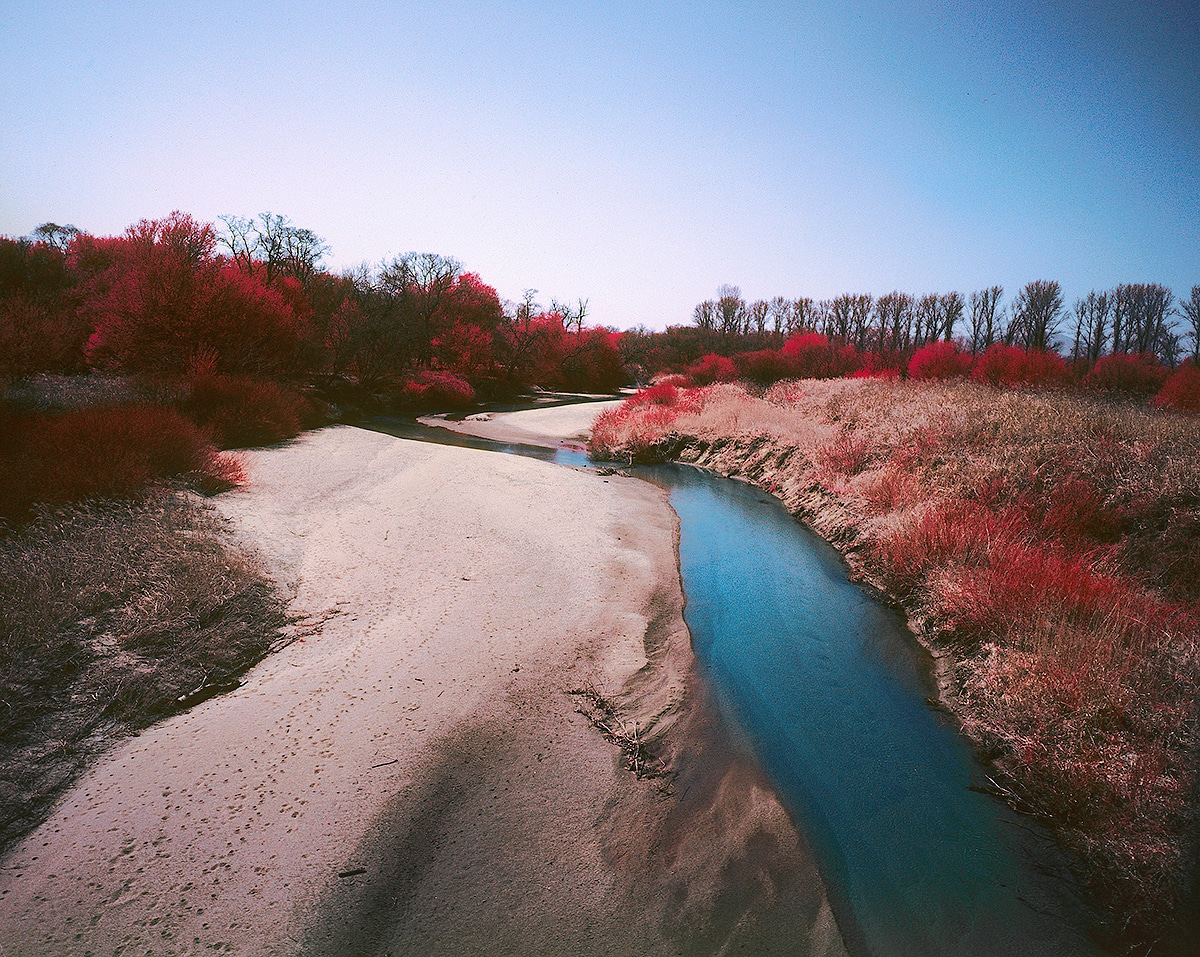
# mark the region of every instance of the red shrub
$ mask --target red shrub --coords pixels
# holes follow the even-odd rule
[[[1151,401],[1155,407],[1176,409],[1195,413],[1200,412],[1200,369],[1188,361],[1171,375]]]
[[[839,431],[834,440],[817,450],[815,455],[817,463],[828,476],[854,476],[863,471],[869,461],[872,448],[870,440],[843,429]]]
[[[874,554],[890,587],[902,594],[908,593],[919,584],[927,573],[947,564],[975,564],[983,559],[987,542],[1007,525],[987,509],[965,502],[932,503],[910,521],[881,536],[873,546]]]
[[[849,374],[849,378],[874,378],[888,380],[899,379],[899,369],[895,358],[889,358],[879,353],[872,351],[867,351],[859,357],[857,368]]]
[[[1171,372],[1160,365],[1152,354],[1115,353],[1099,359],[1083,380],[1084,386],[1091,389],[1121,393],[1137,397],[1148,397],[1159,391],[1164,385]]]
[[[1193,618],[1121,577],[1095,572],[1084,558],[1072,556],[1004,534],[985,540],[985,560],[954,570],[937,591],[937,613],[952,629],[968,637],[988,639],[1007,634],[1045,643],[1045,647],[1024,650],[1052,651],[1061,659],[1106,663],[1115,653],[1148,652],[1156,646],[1169,647],[1196,626]]]
[[[622,407],[634,407],[648,405],[675,406],[680,399],[680,388],[673,382],[663,382],[639,391],[625,401]]]
[[[621,334],[601,328],[590,328],[566,334],[565,346],[558,373],[560,385],[568,391],[590,393],[614,393],[625,383],[627,378],[617,346]]]
[[[952,342],[939,341],[929,343],[916,350],[908,364],[908,374],[910,378],[921,380],[942,380],[964,376],[970,371],[972,362],[970,355],[960,352],[956,344]]]
[[[235,463],[218,458],[199,428],[170,407],[140,405],[81,409],[56,414],[0,412],[0,517],[19,520],[28,516],[37,504],[52,506],[93,498],[125,497],[136,494],[151,483],[187,472],[201,473],[213,481],[235,477],[230,473]]]
[[[737,369],[731,359],[714,353],[709,353],[688,367],[687,374],[690,380],[698,386],[703,386],[718,382],[731,382],[737,378]]]
[[[273,382],[245,376],[226,376],[209,373],[194,375],[186,382],[180,408],[191,420],[208,430],[216,444],[222,448],[240,448],[273,444],[297,436],[312,413],[311,405],[299,392]]]
[[[810,332],[793,335],[784,344],[780,351],[791,367],[790,376],[797,378],[834,378],[849,375],[860,367],[862,359],[853,345],[833,343],[823,334]]]
[[[258,273],[250,275],[214,256],[215,236],[211,226],[197,223],[184,214],[176,213],[163,220],[142,222],[128,230],[124,237],[103,247],[112,264],[89,280],[84,310],[96,326],[87,348],[91,364],[162,375],[182,374],[197,352],[213,352],[220,372],[230,374],[271,374],[299,372],[312,335],[280,290],[266,286]]]
[[[741,376],[760,385],[766,386],[782,379],[796,377],[794,361],[780,350],[767,349],[743,353],[736,356],[734,360]]]
[[[463,379],[449,372],[429,370],[417,372],[403,387],[403,396],[411,405],[420,410],[451,410],[469,408],[475,400],[475,393],[470,384]]]
[[[1013,387],[1063,385],[1071,379],[1071,373],[1064,360],[1056,353],[1050,350],[1024,349],[1002,343],[993,343],[977,360],[971,375],[974,379],[995,386]]]
[[[1031,501],[1023,503],[1032,520],[1045,531],[1072,547],[1086,546],[1089,541],[1112,542],[1118,540],[1127,523],[1125,516],[1117,509],[1108,506],[1104,496],[1089,478],[1078,475],[1070,475],[1051,486],[1044,494],[1031,496]]]

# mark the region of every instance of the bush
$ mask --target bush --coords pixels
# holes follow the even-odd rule
[[[442,371],[425,370],[417,372],[403,387],[403,396],[407,403],[420,410],[454,410],[468,408],[475,401],[475,391],[468,382],[456,375]]]
[[[631,408],[646,405],[675,406],[678,402],[681,394],[679,385],[671,381],[664,381],[645,389],[640,390],[628,398],[623,405]]]
[[[929,343],[916,350],[909,362],[908,373],[910,378],[918,380],[943,380],[964,376],[970,371],[972,363],[970,355],[961,352],[954,342],[937,341]]]
[[[737,369],[732,361],[727,357],[713,353],[709,353],[698,360],[687,368],[687,376],[696,386],[703,386],[718,382],[731,382],[737,378]]]
[[[260,274],[248,274],[215,256],[216,237],[212,228],[178,212],[164,220],[140,222],[106,247],[111,264],[87,283],[85,310],[96,328],[87,344],[88,360],[95,366],[160,375],[182,375],[198,353],[214,356],[216,371],[226,374],[293,374],[302,370],[312,339],[311,329],[279,290],[266,286]]]
[[[1119,393],[1134,397],[1146,398],[1161,390],[1170,374],[1168,370],[1159,364],[1153,354],[1115,353],[1098,360],[1093,368],[1083,379],[1083,384],[1086,388],[1102,391]]]
[[[849,378],[867,378],[889,380],[899,379],[899,359],[895,356],[889,356],[873,351],[868,351],[860,355],[856,369],[849,374]]]
[[[1167,408],[1196,413],[1200,412],[1200,369],[1188,361],[1169,377],[1151,401],[1156,408]]]
[[[219,448],[241,448],[273,444],[293,437],[299,433],[313,412],[311,404],[297,391],[271,381],[245,376],[230,376],[209,373],[194,375],[186,381],[179,409],[193,421],[208,431]]]
[[[796,378],[793,360],[780,350],[767,349],[743,353],[736,356],[734,360],[741,376],[761,386],[769,386],[782,379]]]
[[[212,488],[227,487],[239,474],[236,464],[218,455],[199,428],[171,407],[155,405],[132,405],[74,410],[53,414],[0,411],[0,518],[20,521],[29,517],[38,505],[54,506],[98,498],[123,498],[135,495],[154,482],[192,472]]]
[[[860,367],[862,359],[853,345],[832,342],[822,334],[810,332],[795,335],[787,340],[780,351],[789,364],[791,376],[798,378],[834,378],[850,375]]]
[[[993,343],[978,359],[972,372],[972,378],[991,385],[1007,387],[1061,385],[1069,381],[1072,376],[1064,360],[1055,352],[1046,350],[1026,350],[1003,343]]]

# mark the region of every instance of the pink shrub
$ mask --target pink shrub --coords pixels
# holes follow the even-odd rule
[[[929,343],[916,350],[908,364],[908,374],[910,378],[920,380],[942,380],[964,376],[971,370],[972,359],[969,355],[961,352],[955,343],[939,341]]]
[[[731,382],[737,378],[737,370],[732,360],[724,356],[711,353],[704,356],[688,367],[687,372],[688,378],[696,385],[703,386],[718,382]]]
[[[446,410],[463,409],[468,407],[475,401],[475,391],[467,381],[450,372],[430,370],[422,370],[413,375],[403,388],[403,396],[408,403],[421,410]]]
[[[993,343],[978,359],[972,372],[972,378],[991,385],[1008,387],[1062,385],[1069,381],[1071,374],[1065,362],[1057,353],[1047,350],[1026,350],[1003,343]]]
[[[1102,391],[1121,393],[1136,397],[1148,397],[1160,391],[1170,374],[1169,370],[1159,364],[1153,354],[1115,353],[1099,359],[1082,381],[1086,388]]]
[[[1188,361],[1169,377],[1151,401],[1156,408],[1166,408],[1195,413],[1200,412],[1200,369]]]

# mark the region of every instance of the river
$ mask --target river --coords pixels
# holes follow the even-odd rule
[[[837,551],[792,518],[779,501],[747,485],[684,466],[640,467],[634,473],[667,489],[680,523],[679,558],[688,624],[700,674],[726,721],[740,733],[812,845],[848,950],[863,957],[1066,957],[1102,954],[1083,930],[1090,920],[1053,842],[987,792],[984,772],[951,722],[930,703],[937,695],[931,661],[899,616],[849,579]],[[498,443],[393,420],[371,424],[401,437],[523,454],[571,466],[589,465],[583,453]]]

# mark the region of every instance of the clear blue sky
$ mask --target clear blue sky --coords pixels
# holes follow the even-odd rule
[[[747,298],[904,290],[917,294],[1002,284],[1008,298],[1029,279],[1058,279],[1069,299],[1122,282],[1163,282],[1180,294],[1200,281],[1200,4],[1189,2],[704,3],[614,2],[100,2],[0,1],[0,233],[20,236],[47,219],[107,235],[178,208],[210,221],[224,213],[279,212],[327,239],[335,269],[415,250],[451,254],[511,299],[534,287],[540,300],[590,298],[592,321],[621,326],[681,324],[722,282],[739,284]]]

